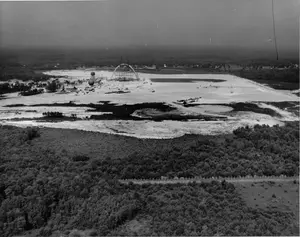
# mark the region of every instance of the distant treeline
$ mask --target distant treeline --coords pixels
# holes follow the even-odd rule
[[[11,93],[15,92],[26,91],[31,89],[31,86],[29,85],[27,85],[23,83],[17,83],[14,85],[12,85],[8,83],[1,83],[0,86],[0,94]]]
[[[239,76],[255,81],[259,83],[267,84],[273,88],[275,89],[290,90],[294,90],[299,89],[299,69],[278,70],[274,70],[270,69],[271,70],[263,70],[257,71],[259,70],[242,71],[235,73]]]
[[[56,76],[52,76],[46,75],[40,72],[36,72],[29,68],[25,68],[20,65],[16,66],[14,66],[2,68],[0,68],[0,81],[7,81],[12,79],[16,79],[26,81],[30,80],[39,81],[44,81],[54,77]]]
[[[48,92],[56,92],[60,87],[60,83],[54,80],[51,82],[47,82],[41,83],[37,81],[28,83],[24,83],[20,82],[12,83],[5,82],[0,84],[0,95],[2,94],[9,93],[20,92],[20,95],[25,96],[29,96],[39,94],[44,92],[44,90],[40,87],[44,87]],[[39,88],[31,88],[34,86],[39,87]]]

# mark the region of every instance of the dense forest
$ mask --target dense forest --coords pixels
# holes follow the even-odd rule
[[[283,127],[276,126],[272,127],[265,125],[261,126],[257,125],[252,128],[246,127],[235,130],[233,135],[211,136],[199,136],[193,141],[183,147],[173,146],[165,147],[161,150],[145,152],[136,152],[121,159],[114,160],[109,157],[103,160],[92,160],[90,164],[91,174],[100,175],[104,175],[108,177],[125,179],[136,178],[160,178],[161,176],[174,177],[191,177],[198,176],[207,177],[218,176],[223,177],[234,176],[232,177],[251,175],[282,175],[292,176],[299,174],[299,126],[298,122],[290,123]]]
[[[1,198],[0,219],[0,235],[4,237],[36,229],[36,236],[48,236],[54,233],[60,233],[66,236],[75,228],[80,230],[92,229],[91,236],[116,236],[125,235],[130,236],[161,235],[187,235],[198,236],[227,235],[233,236],[248,235],[298,235],[298,227],[291,221],[294,217],[292,212],[283,212],[250,208],[246,206],[245,202],[240,198],[233,185],[225,182],[214,182],[207,184],[171,185],[123,185],[113,180],[109,181],[98,178],[93,178],[88,173],[72,171],[62,173],[58,171],[48,172],[41,170],[36,173],[28,172],[21,178],[12,179]],[[133,221],[138,222],[140,227],[136,229],[130,226]]]
[[[49,142],[42,145],[41,141],[46,134],[42,129],[30,128],[24,129],[7,126],[0,127],[0,236],[6,237],[35,230],[36,236],[48,236],[54,233],[69,234],[75,229],[83,230],[88,229],[92,230],[91,235],[139,235],[237,235],[298,235],[299,229],[292,223],[293,213],[250,208],[243,201],[232,184],[215,182],[205,184],[171,185],[127,185],[118,183],[117,178],[154,178],[162,176],[177,177],[201,176],[206,177],[214,176],[265,175],[277,175],[284,174],[290,176],[299,174],[299,124],[295,122],[282,127],[255,126],[254,128],[238,128],[233,134],[214,136],[185,136],[172,142],[161,140],[156,141],[114,137],[116,139],[125,139],[129,143],[141,142],[150,144],[148,149],[143,146],[134,146],[133,153],[121,151],[116,153],[116,141],[108,144],[114,148],[111,153],[103,151],[99,156],[82,153],[75,155],[66,149],[61,150]],[[140,228],[132,227],[134,222],[139,224]],[[110,157],[106,154],[116,154]]]

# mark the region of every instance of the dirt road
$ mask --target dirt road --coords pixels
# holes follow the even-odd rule
[[[226,179],[226,182],[233,183],[239,183],[260,182],[265,182],[269,181],[276,182],[290,182],[295,180],[299,181],[299,176],[294,176],[296,177],[267,177],[247,178],[236,178],[232,179],[230,178],[202,179],[174,179],[162,180],[164,179],[158,180],[138,180],[140,179],[132,180],[118,180],[122,183],[126,183],[127,185],[130,181],[131,182],[135,184],[148,184],[146,183],[155,184],[169,184],[182,183],[186,183],[197,182],[195,183],[209,182],[213,181],[213,180],[221,182]]]

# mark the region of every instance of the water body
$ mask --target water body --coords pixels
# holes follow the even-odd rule
[[[111,103],[108,101],[101,101],[100,104],[85,104],[63,103],[44,104],[40,104],[30,105],[30,107],[48,107],[50,112],[56,112],[54,107],[62,107],[66,108],[77,107],[85,107],[90,108],[85,111],[87,119],[96,120],[138,120],[136,121],[145,120],[150,120],[159,122],[164,120],[183,121],[195,120],[206,121],[211,121],[226,120],[227,116],[221,116],[205,115],[200,113],[196,115],[190,114],[183,114],[178,111],[177,108],[171,105],[163,103],[155,103],[125,104],[119,104]],[[56,121],[73,120],[82,120],[79,118],[70,118],[66,116],[56,118],[52,116],[53,117],[48,117],[38,118],[38,120]],[[20,104],[13,105],[8,105],[4,107],[20,107]],[[95,112],[110,112],[105,114],[95,114]],[[55,111],[51,111],[51,107],[53,107]],[[27,107],[24,104],[23,107]]]
[[[210,82],[217,83],[224,82],[227,80],[217,79],[202,79],[184,78],[151,78],[152,83],[153,82],[164,83],[187,83],[204,82]]]

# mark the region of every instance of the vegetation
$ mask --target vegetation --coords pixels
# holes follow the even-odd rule
[[[1,94],[17,92],[22,91],[26,91],[31,89],[31,86],[30,85],[26,85],[23,83],[17,83],[13,85],[12,85],[8,83],[4,83],[0,84],[0,96]]]
[[[299,69],[295,69],[277,70],[269,69],[271,70],[258,70],[244,71],[242,70],[238,72],[238,75],[244,78],[250,79],[255,81],[259,83],[267,84],[273,88],[276,89],[288,90],[292,90],[299,89]]]
[[[49,92],[53,92],[52,93],[57,91],[58,90],[60,86],[58,82],[54,80],[53,81],[48,83],[46,87],[46,88]]]
[[[28,68],[23,68],[23,67],[19,65],[20,66],[15,65],[17,66],[10,66],[3,69],[0,68],[0,81],[7,81],[13,79],[18,79],[24,81],[32,80],[37,81],[45,81],[49,79],[54,77],[55,76],[46,75],[41,72],[36,72]]]
[[[151,55],[148,47],[146,52],[144,48],[111,49],[108,51],[105,49],[63,49],[2,49],[0,55],[0,81],[12,79],[44,81],[54,77],[42,73],[43,71],[67,69],[75,69],[81,66],[89,67],[100,66],[107,66],[111,69],[120,63],[120,55],[127,55],[131,65],[156,65],[158,69],[163,68],[166,63],[170,68],[158,71],[150,70],[139,70],[154,73],[185,73],[189,74],[216,73],[229,73],[256,81],[260,83],[265,83],[276,89],[299,89],[299,69],[295,68],[291,68],[280,70],[276,67],[288,67],[292,64],[299,64],[299,58],[297,53],[293,52],[289,55],[282,56],[279,61],[275,60],[271,57],[266,58],[262,55],[262,51],[249,50],[226,47],[216,49],[210,48],[178,47],[167,46],[151,48]],[[229,64],[235,64],[229,70],[220,72],[215,66],[224,65],[225,60]],[[269,69],[257,70],[263,66],[275,66],[275,69]],[[245,66],[250,66],[248,70],[241,70]],[[179,68],[171,68],[175,65],[183,66]]]
[[[300,110],[299,105],[299,101],[282,101],[280,102],[265,102],[263,103],[269,104],[273,106],[277,107],[283,110],[285,110],[292,113],[297,116],[299,116],[299,111],[300,113],[299,108]]]
[[[30,128],[24,129],[7,126],[0,127],[0,236],[6,237],[36,230],[36,236],[48,236],[54,233],[71,233],[79,235],[74,229],[84,230],[93,228],[93,234],[98,236],[135,235],[197,235],[299,235],[299,227],[292,224],[293,213],[251,208],[243,200],[232,184],[214,182],[210,183],[181,185],[130,185],[121,184],[113,178],[141,178],[167,176],[233,176],[253,174],[277,175],[281,174],[292,175],[298,174],[299,134],[299,123],[289,123],[283,127],[256,126],[252,129],[246,127],[235,130],[234,134],[215,136],[186,136],[171,140],[145,140],[93,133],[58,130],[53,140],[50,132],[54,129],[42,129]],[[96,152],[92,147],[96,147],[100,149]],[[138,224],[140,228],[133,228]],[[83,149],[86,144],[88,149]]]
[[[257,104],[246,102],[233,102],[229,104],[215,104],[213,105],[229,106],[234,109],[231,111],[223,113],[226,114],[232,114],[233,112],[244,111],[248,111],[256,113],[266,114],[271,116],[274,117],[281,117],[281,115],[277,112],[269,108],[262,108],[257,105]],[[282,108],[282,104],[286,105],[287,103],[289,106],[293,105],[293,102],[262,102],[265,103],[270,104],[275,106],[278,107]],[[186,107],[192,107],[202,105],[209,105],[211,104],[206,104],[186,103],[185,100],[182,100],[178,102],[183,102],[183,106]],[[285,106],[283,109],[286,108]]]
[[[42,89],[31,89],[27,91],[24,91],[20,92],[20,95],[24,96],[28,96],[40,94],[44,92],[44,90]]]
[[[73,161],[76,161],[74,162],[79,161],[88,161],[90,158],[87,156],[82,155],[78,155],[73,157]]]
[[[234,112],[239,111],[250,111],[256,113],[266,114],[271,116],[274,117],[281,117],[281,115],[277,112],[269,108],[262,108],[260,107],[256,104],[244,102],[239,102],[235,103],[230,103],[229,105],[223,104],[225,106],[230,106],[232,107]]]
[[[248,127],[235,130],[233,135],[211,136],[198,136],[191,142],[182,147],[178,146],[174,146],[164,147],[160,150],[135,152],[122,159],[113,160],[109,157],[103,160],[94,160],[92,168],[93,170],[114,178],[160,178],[161,176],[174,177],[192,177],[196,176],[209,177],[223,177],[234,176],[232,177],[251,175],[282,175],[293,176],[299,173],[299,123],[290,123],[284,127],[275,126],[273,127],[256,125],[253,129]]]
[[[32,80],[37,81],[45,81],[51,78],[53,78],[53,76],[46,75],[39,71],[34,70],[34,65],[27,66],[22,62],[20,62],[20,58],[16,55],[12,55],[12,52],[8,53],[2,51],[0,55],[1,64],[0,67],[0,81],[7,81],[13,79],[18,79],[24,81]],[[39,61],[39,58],[35,60]]]
[[[78,173],[74,170],[62,174],[56,169],[51,172],[47,171],[33,171],[20,178],[12,179],[9,185],[5,183],[0,185],[4,195],[1,200],[0,219],[2,226],[0,234],[4,237],[36,229],[38,236],[50,236],[54,231],[65,232],[74,229],[94,229],[94,233],[100,236],[135,235],[141,236],[150,235],[168,235],[211,236],[216,234],[223,235],[295,235],[299,233],[297,226],[293,226],[292,221],[294,217],[292,212],[267,211],[248,207],[236,191],[233,185],[225,182],[214,182],[207,184],[169,185],[125,185],[112,180],[105,180],[98,178],[93,178],[87,173]],[[136,230],[128,228],[133,221],[139,222],[142,227]]]
[[[51,118],[63,118],[64,117],[63,113],[59,112],[55,112],[49,111],[51,112],[44,112],[43,115],[44,117]]]
[[[70,121],[79,120],[82,118],[77,118],[77,115],[75,114],[71,114],[71,116],[64,115],[62,112],[48,111],[43,113],[43,117],[37,118],[37,120],[42,121],[49,121],[53,122],[58,121]]]
[[[39,128],[38,128],[32,127],[34,128],[27,128],[24,130],[25,134],[25,140],[30,140],[28,141],[35,139],[33,138],[37,138],[40,137],[40,133]]]
[[[298,96],[299,98],[300,96],[300,92],[294,92],[296,93],[292,93]]]

